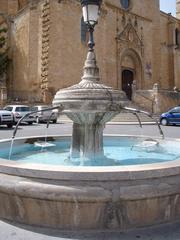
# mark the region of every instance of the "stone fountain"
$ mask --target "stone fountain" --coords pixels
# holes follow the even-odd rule
[[[106,122],[110,121],[116,114],[118,114],[121,108],[127,101],[126,95],[123,91],[113,90],[112,88],[105,85],[100,82],[99,72],[99,68],[97,67],[95,54],[94,51],[89,51],[85,63],[84,70],[84,74],[81,81],[77,84],[68,88],[58,91],[54,98],[53,105],[55,106],[62,105],[63,111],[73,122],[73,128],[71,149],[70,154],[71,158],[95,159],[99,157],[102,158],[103,156],[103,130],[105,126]]]
[[[56,228],[64,230],[111,230],[126,230],[138,227],[143,227],[161,223],[172,222],[180,219],[180,161],[179,156],[180,140],[173,140],[165,141],[161,139],[148,142],[146,137],[132,136],[108,136],[110,142],[116,138],[116,147],[121,141],[122,145],[131,139],[133,143],[141,142],[145,139],[144,145],[130,145],[130,150],[125,158],[129,158],[135,148],[140,148],[137,154],[139,162],[142,148],[152,145],[148,156],[154,154],[154,148],[160,150],[159,146],[164,146],[163,150],[173,148],[164,157],[164,161],[159,161],[162,151],[156,153],[155,163],[147,164],[145,156],[143,164],[131,165],[108,165],[92,166],[66,165],[64,157],[63,147],[65,143],[71,140],[70,155],[70,159],[80,158],[84,161],[100,159],[109,160],[104,154],[103,143],[103,131],[105,124],[124,108],[133,112],[135,110],[124,107],[127,102],[125,93],[111,88],[101,83],[93,47],[92,34],[94,29],[90,28],[90,47],[84,67],[84,74],[79,84],[60,90],[56,95],[53,102],[54,108],[59,107],[73,122],[73,129],[72,136],[45,136],[46,140],[50,139],[53,143],[48,155],[50,164],[38,163],[39,154],[43,160],[47,155],[48,151],[42,151],[42,148],[37,149],[37,141],[43,141],[44,136],[35,136],[15,139],[16,128],[13,136],[15,155],[15,161],[9,159],[9,148],[11,140],[0,141],[0,218],[15,222],[37,226]],[[54,165],[55,152],[60,149],[57,155],[59,162],[61,153],[63,164]],[[35,156],[35,162],[24,162],[22,155],[23,151],[26,157]],[[82,3],[94,2],[101,2],[101,0],[81,0]],[[168,154],[173,155],[169,161]],[[122,151],[126,151],[127,145]],[[57,144],[57,148],[52,147]]]

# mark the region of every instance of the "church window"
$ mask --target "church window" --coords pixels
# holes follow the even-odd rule
[[[87,26],[84,21],[83,16],[81,19],[81,42],[84,44],[86,44],[87,40],[87,34],[88,30],[87,32]]]
[[[130,0],[120,0],[120,2],[121,4],[124,9],[128,9],[130,5]]]

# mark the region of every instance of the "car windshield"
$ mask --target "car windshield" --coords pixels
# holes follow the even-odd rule
[[[14,111],[19,112],[26,112],[30,111],[30,108],[28,107],[16,107],[16,110]]]
[[[38,109],[38,107],[33,107],[32,106],[31,111],[37,111]]]
[[[176,107],[172,109],[168,112],[179,113],[180,113],[180,107]]]
[[[4,110],[11,111],[13,110],[13,107],[5,107]]]
[[[32,111],[38,111],[39,110],[40,111],[46,109],[47,109],[51,106],[34,106],[36,107],[32,107],[31,110]]]
[[[42,106],[41,108],[42,110],[50,108],[50,106]]]

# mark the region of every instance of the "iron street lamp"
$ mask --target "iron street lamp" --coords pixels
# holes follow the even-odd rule
[[[92,52],[95,45],[93,35],[95,25],[98,23],[98,19],[100,11],[100,7],[101,7],[102,0],[81,0],[82,9],[84,22],[85,22],[88,28],[89,34],[89,40],[88,44],[90,52],[91,50]]]

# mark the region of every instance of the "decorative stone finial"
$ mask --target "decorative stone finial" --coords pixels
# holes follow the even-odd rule
[[[82,79],[82,81],[91,81],[97,83],[95,82],[99,82],[100,79],[99,74],[99,68],[97,66],[96,57],[94,51],[89,51],[87,55],[87,58],[85,62],[84,69],[84,73]]]

